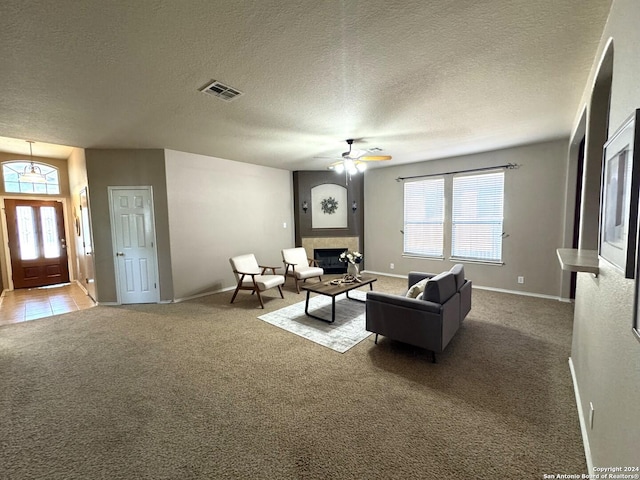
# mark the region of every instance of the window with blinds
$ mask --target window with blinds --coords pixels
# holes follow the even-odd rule
[[[443,257],[444,205],[444,178],[424,180],[404,183],[404,254],[434,257]]]
[[[452,248],[451,257],[456,258],[495,262],[502,262],[503,207],[504,193],[504,172],[454,177],[453,182],[452,213]]]

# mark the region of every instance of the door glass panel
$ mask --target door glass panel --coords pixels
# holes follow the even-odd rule
[[[34,217],[34,208],[27,206],[16,206],[16,214],[18,222],[18,234],[20,246],[20,254],[22,260],[32,260],[38,258],[38,252],[37,241]]]
[[[57,226],[56,212],[54,207],[41,207],[40,212],[43,236],[44,258],[56,258],[60,257],[60,244]]]

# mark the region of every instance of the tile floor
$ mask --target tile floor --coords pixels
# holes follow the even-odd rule
[[[0,325],[32,320],[45,317],[84,309],[95,306],[93,300],[75,283],[28,289],[19,289],[11,291],[4,291],[0,297]]]

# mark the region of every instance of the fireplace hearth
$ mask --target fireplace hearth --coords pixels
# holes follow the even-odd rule
[[[319,266],[324,269],[324,272],[328,274],[342,274],[347,272],[347,264],[339,261],[339,255],[349,249],[345,247],[343,248],[332,248],[314,249],[314,259],[317,260]]]

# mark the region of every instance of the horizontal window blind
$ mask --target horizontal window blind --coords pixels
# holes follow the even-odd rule
[[[487,174],[453,177],[452,222],[452,257],[467,259],[498,262],[502,260],[503,209],[504,189],[504,172],[497,172]]]
[[[444,205],[444,178],[433,179],[404,183],[404,253],[411,255],[443,257]]]

